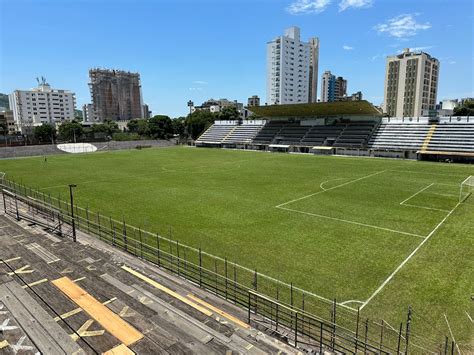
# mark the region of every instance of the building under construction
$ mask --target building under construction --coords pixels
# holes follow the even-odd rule
[[[90,83],[89,84],[92,101],[94,117],[94,121],[115,120],[127,120],[139,118],[143,118],[143,108],[140,78],[139,73],[133,73],[125,71],[94,68],[89,70]]]

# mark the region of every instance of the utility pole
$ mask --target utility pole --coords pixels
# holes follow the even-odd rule
[[[77,187],[77,185],[75,184],[69,184],[70,194],[71,215],[72,223],[73,237],[73,241],[76,242],[76,230],[75,226],[74,207],[73,192],[73,188]]]
[[[189,108],[189,114],[193,113],[192,112],[192,107],[194,107],[194,102],[191,100],[190,99],[187,103],[187,105]]]

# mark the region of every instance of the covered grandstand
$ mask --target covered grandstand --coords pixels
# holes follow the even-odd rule
[[[259,120],[233,121],[217,121],[206,130],[195,142],[196,146],[205,147],[216,147],[304,153],[350,155],[431,160],[444,160],[468,162],[474,161],[474,119],[467,117],[442,117],[435,119],[423,117],[388,118],[382,116],[381,112],[367,101],[306,104],[258,106],[251,108]]]

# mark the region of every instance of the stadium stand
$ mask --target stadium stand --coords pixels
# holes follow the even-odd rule
[[[238,125],[234,127],[228,135],[221,141],[225,144],[240,143],[250,143],[253,139],[263,127],[263,122],[262,124],[250,125]]]
[[[326,126],[314,125],[316,126],[311,126],[311,128],[303,138],[302,141],[302,145],[309,146],[328,146],[332,145],[331,142],[334,142],[341,133],[345,126],[339,125],[334,125]]]
[[[431,136],[426,148],[430,151],[459,152],[470,152],[474,153],[474,124],[445,123],[445,124],[437,124]]]
[[[374,133],[369,142],[369,148],[376,150],[420,150],[424,142],[430,128],[430,125],[423,123],[382,123]]]
[[[197,144],[201,143],[220,144],[228,136],[235,126],[233,125],[224,125],[215,123],[206,130],[196,141]]]
[[[270,121],[263,127],[253,140],[254,145],[255,144],[270,144],[274,139],[280,132],[282,130],[286,123],[285,121]]]
[[[378,125],[378,121],[358,121],[354,122],[348,122],[337,138],[334,144],[334,147],[359,148],[365,148],[370,138]]]

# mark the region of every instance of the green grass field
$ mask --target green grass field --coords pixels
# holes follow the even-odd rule
[[[320,295],[354,308],[361,307],[364,317],[384,319],[395,326],[404,319],[409,303],[413,306],[415,318],[414,325],[419,332],[435,336],[449,335],[445,314],[455,338],[465,349],[473,346],[474,290],[474,197],[459,205],[460,182],[474,173],[474,166],[394,160],[300,155],[178,147],[174,148],[50,156],[46,162],[40,157],[0,161],[0,171],[7,172],[7,177],[55,195],[68,196],[67,183],[78,184],[75,195],[78,205],[120,219],[125,215],[128,223],[152,231],[167,234],[171,226],[173,239],[220,256]]]

